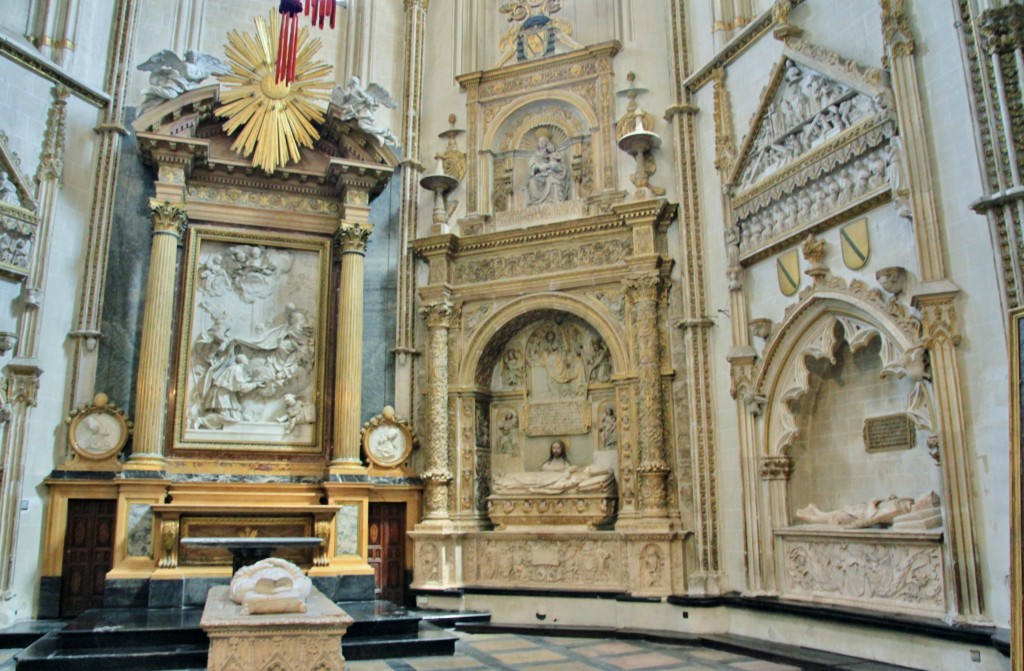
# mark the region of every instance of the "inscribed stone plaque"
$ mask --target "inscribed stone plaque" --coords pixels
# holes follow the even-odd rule
[[[866,452],[876,452],[909,449],[913,448],[916,443],[916,437],[915,426],[909,415],[904,413],[865,418],[863,426],[863,438]]]
[[[532,403],[527,406],[526,434],[532,437],[539,436],[554,436],[587,434],[590,429],[590,403],[584,399],[575,399]]]

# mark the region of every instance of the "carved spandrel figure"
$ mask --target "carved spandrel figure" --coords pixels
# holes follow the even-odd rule
[[[540,471],[528,472],[514,472],[495,476],[492,487],[493,493],[499,495],[553,495],[573,493],[604,493],[609,494],[615,490],[615,474],[609,469],[591,465],[581,467],[571,464],[568,458],[565,441],[557,439],[551,443],[549,457],[542,465]]]
[[[526,204],[529,207],[543,204],[563,202],[569,200],[571,189],[571,176],[569,167],[564,163],[561,154],[552,142],[550,129],[542,128],[536,131],[536,149],[530,160]]]
[[[499,439],[498,440],[498,453],[508,455],[518,455],[519,451],[518,446],[518,437],[519,421],[517,413],[513,410],[509,409],[498,424]]]
[[[617,431],[617,422],[614,407],[608,405],[605,409],[601,417],[598,430],[599,440],[599,447],[603,450],[610,450],[617,449],[618,444]]]

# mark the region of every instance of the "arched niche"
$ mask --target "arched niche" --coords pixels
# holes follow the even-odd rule
[[[585,199],[595,192],[595,163],[598,159],[593,146],[592,136],[596,123],[592,110],[574,94],[555,92],[544,95],[528,96],[506,111],[485,140],[490,156],[491,187],[490,202],[498,224],[505,220],[542,219],[584,213]]]
[[[538,470],[549,455],[550,444],[557,438],[566,441],[571,463],[582,466],[594,464],[618,471],[619,412],[615,393],[627,364],[620,334],[602,312],[603,306],[590,305],[586,299],[556,294],[543,294],[521,298],[497,311],[471,338],[460,368],[459,386],[474,390],[477,460],[489,465],[476,484],[478,505],[482,505],[489,492],[491,477],[502,473]]]

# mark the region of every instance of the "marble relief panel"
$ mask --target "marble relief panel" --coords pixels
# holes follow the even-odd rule
[[[190,244],[187,294],[179,361],[176,449],[319,451],[320,389],[323,376],[323,349],[328,242],[312,238],[288,238],[242,235],[200,228]]]

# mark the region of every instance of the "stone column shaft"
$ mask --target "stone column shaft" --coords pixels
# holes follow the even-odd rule
[[[168,369],[172,344],[170,334],[172,329],[178,245],[187,223],[187,215],[182,204],[160,203],[151,201],[153,225],[150,262],[146,293],[136,393],[134,449],[127,468],[137,470],[161,470],[166,462],[163,452],[163,442],[167,404]]]
[[[448,485],[452,477],[448,466],[449,460],[448,375],[449,371],[448,352],[448,334],[454,313],[454,305],[444,300],[424,306],[421,311],[426,320],[428,330],[426,424],[426,471],[421,475],[426,484],[425,499],[425,520],[449,521],[449,500]]]
[[[341,272],[338,312],[334,396],[334,429],[331,471],[362,469],[360,454],[360,429],[362,358],[364,267],[366,246],[372,229],[370,225],[343,223],[339,229],[336,240],[341,252]]]
[[[638,424],[639,464],[638,471],[641,488],[641,516],[662,517],[667,516],[667,503],[666,480],[670,469],[665,457],[664,434],[664,418],[661,379],[661,347],[658,323],[658,293],[662,279],[657,275],[638,275],[626,280],[626,287],[635,306],[635,333],[637,353],[638,381]]]

